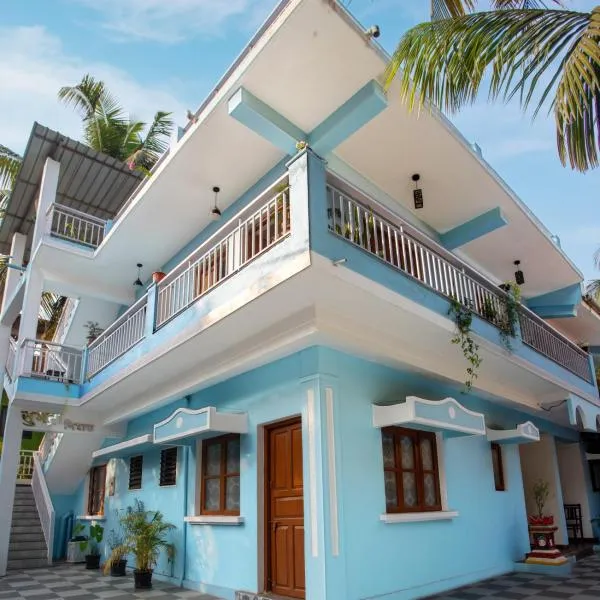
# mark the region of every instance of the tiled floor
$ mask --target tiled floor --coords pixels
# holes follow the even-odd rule
[[[536,575],[524,573],[515,573],[482,582],[439,595],[432,596],[431,600],[475,600],[487,598],[493,600],[600,600],[600,557],[594,556],[575,563],[573,574],[567,578],[557,578],[544,575]]]
[[[184,600],[219,600],[212,596],[154,581],[152,590],[134,590],[133,575],[117,578],[102,575],[100,571],[86,570],[83,565],[60,565],[50,568],[11,572],[5,577],[0,579],[0,600],[135,600],[141,598]]]

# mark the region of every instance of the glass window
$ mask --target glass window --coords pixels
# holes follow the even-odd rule
[[[227,435],[203,441],[201,489],[201,514],[226,515],[239,515],[240,509],[240,435]]]

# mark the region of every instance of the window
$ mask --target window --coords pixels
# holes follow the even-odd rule
[[[90,471],[89,478],[88,505],[87,515],[104,515],[104,509],[105,486],[106,476],[106,465],[102,465],[100,466],[92,467]]]
[[[159,486],[169,486],[176,485],[177,467],[177,447],[172,447],[161,451],[160,468],[160,477]]]
[[[593,491],[600,491],[600,460],[590,460],[589,463],[590,474],[592,486]]]
[[[382,430],[386,509],[388,513],[434,511],[442,511],[435,434],[396,427],[390,427]]]
[[[138,455],[130,458],[129,480],[128,489],[131,490],[136,490],[141,489],[142,485],[143,457],[144,456]]]
[[[502,449],[500,445],[496,443],[492,443],[491,446],[492,460],[495,489],[497,491],[506,491],[504,476],[504,471],[502,455]]]
[[[201,514],[211,515],[239,515],[240,509],[240,435],[227,435],[203,441],[202,456],[201,499]]]

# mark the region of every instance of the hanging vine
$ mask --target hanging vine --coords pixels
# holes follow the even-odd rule
[[[466,370],[465,393],[469,393],[472,389],[473,383],[478,376],[478,370],[483,360],[479,354],[479,345],[475,342],[471,336],[471,328],[473,317],[473,308],[470,300],[466,305],[459,302],[456,298],[452,298],[450,307],[448,314],[454,319],[456,327],[456,331],[454,336],[451,340],[452,343],[460,346],[464,356],[468,363],[468,366]]]
[[[516,338],[518,331],[519,309],[521,298],[521,291],[519,286],[513,282],[506,282],[502,287],[507,295],[502,299],[504,312],[498,324],[500,331],[500,338],[502,344],[509,353],[513,351],[511,340]]]

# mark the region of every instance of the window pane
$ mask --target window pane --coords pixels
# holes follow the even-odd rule
[[[226,484],[226,510],[239,511],[240,505],[240,476],[235,476],[233,477],[228,477]]]
[[[384,467],[391,468],[395,468],[394,438],[394,437],[387,433],[383,433],[382,436],[383,451],[383,455]]]
[[[206,460],[207,462],[205,472],[208,476],[220,475],[221,467],[221,444],[215,443],[208,445],[206,455]]]
[[[402,469],[414,469],[414,460],[413,441],[411,437],[405,436],[401,436],[401,449]]]
[[[385,481],[385,487],[386,507],[397,507],[398,500],[397,495],[396,474],[393,472],[387,471],[384,473]]]
[[[439,504],[437,496],[437,493],[434,476],[431,472],[424,475],[424,500],[425,506],[431,507]]]
[[[433,451],[432,446],[431,439],[427,438],[422,438],[420,441],[420,445],[422,465],[423,470],[428,471],[432,471],[434,467],[433,456]]]
[[[209,479],[205,481],[205,509],[209,511],[216,511],[220,510],[220,479],[217,478],[213,479]]]
[[[226,469],[227,473],[240,473],[240,442],[239,438],[228,441],[227,446],[227,458]]]
[[[402,476],[403,478],[403,491],[404,505],[407,507],[414,507],[417,503],[417,491],[415,474],[410,472],[404,472]]]

